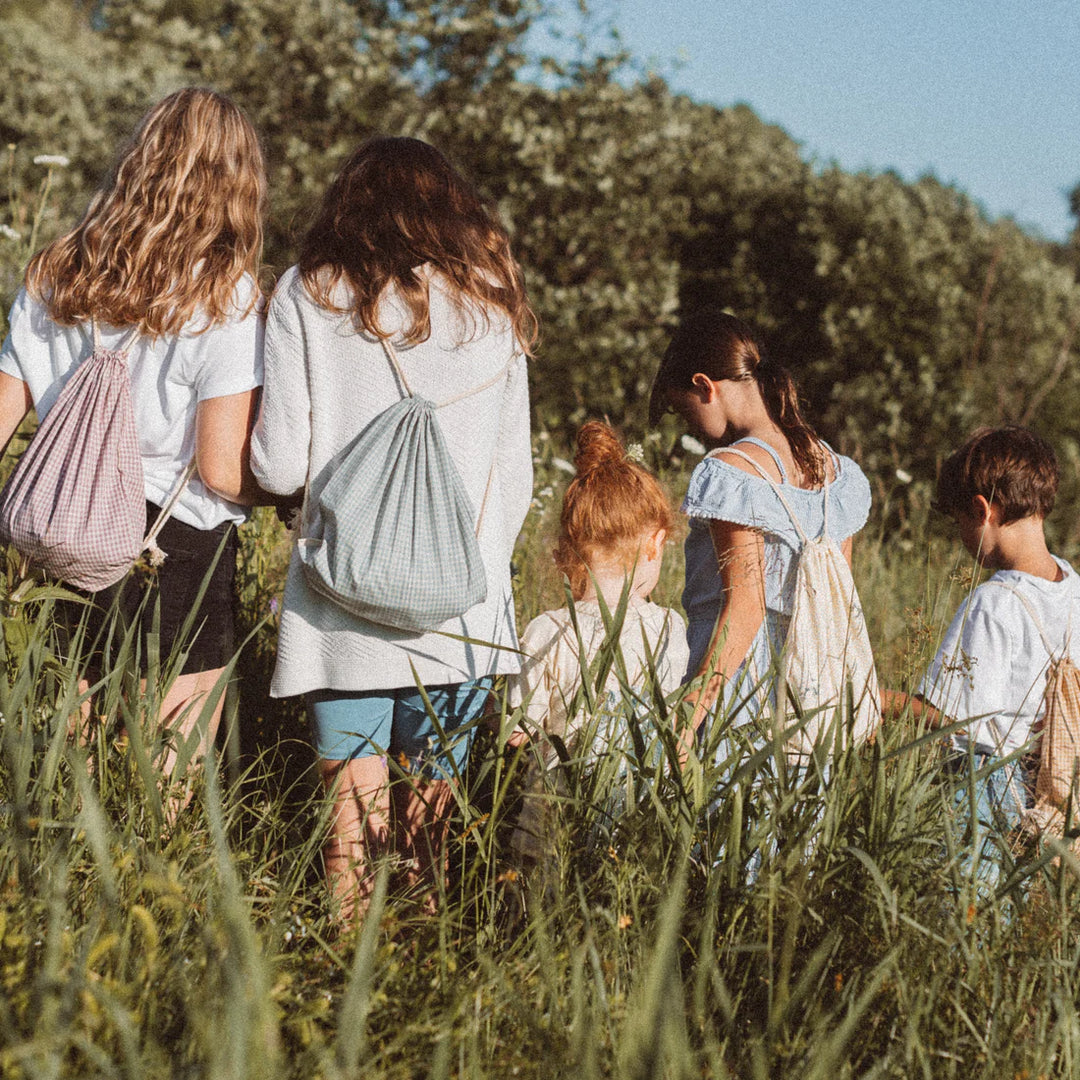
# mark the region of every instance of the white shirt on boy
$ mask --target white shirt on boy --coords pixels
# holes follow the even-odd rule
[[[1043,714],[1043,696],[1051,657],[1043,636],[1054,646],[1055,657],[1066,653],[1080,666],[1080,577],[1068,563],[1054,556],[1065,577],[1056,583],[1016,570],[1001,570],[976,589],[955,615],[934,658],[920,682],[917,693],[951,719],[967,721],[966,737],[954,736],[954,743],[963,749],[972,741],[979,752],[1005,756],[1022,747],[1031,737],[1032,727]]]

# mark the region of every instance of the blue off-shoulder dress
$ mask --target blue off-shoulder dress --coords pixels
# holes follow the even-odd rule
[[[764,538],[766,616],[744,661],[731,679],[725,681],[722,702],[727,713],[739,708],[737,722],[752,720],[766,702],[775,705],[775,659],[784,645],[791,616],[797,555],[803,543],[774,486],[761,476],[749,473],[717,456],[705,457],[693,471],[683,508],[692,523],[685,544],[686,582],[682,600],[688,619],[689,662],[685,682],[696,676],[704,660],[724,602],[722,583],[708,524],[715,519],[759,530]],[[858,532],[867,521],[871,503],[870,485],[857,463],[830,450],[836,474],[828,486],[828,535],[839,543]],[[809,538],[821,536],[826,526],[825,489],[805,490],[790,484],[780,457],[763,441],[747,437],[732,446],[751,443],[768,451],[780,472],[782,493]]]

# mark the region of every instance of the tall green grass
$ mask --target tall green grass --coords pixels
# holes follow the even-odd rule
[[[1080,938],[1073,925],[1079,867],[1068,852],[1001,853],[1005,873],[991,893],[971,874],[963,830],[950,808],[960,777],[943,768],[940,742],[903,721],[884,730],[874,746],[792,766],[766,739],[746,740],[720,716],[685,773],[677,766],[669,704],[641,711],[641,688],[621,683],[624,749],[595,759],[566,754],[548,858],[527,866],[510,849],[527,753],[505,743],[517,716],[501,701],[502,733],[479,733],[455,811],[448,882],[436,916],[426,916],[383,867],[369,915],[358,927],[332,922],[318,855],[329,809],[313,777],[302,712],[265,697],[273,656],[274,607],[289,545],[270,515],[261,511],[245,529],[239,588],[242,630],[253,635],[238,662],[218,764],[203,775],[191,805],[172,823],[165,812],[169,782],[152,766],[166,736],[150,722],[159,685],[140,691],[133,642],[123,642],[115,667],[94,689],[98,721],[87,744],[68,737],[68,721],[81,699],[79,665],[63,659],[52,632],[53,591],[20,583],[10,566],[3,600],[0,761],[0,1075],[6,1077],[326,1077],[1065,1077],[1080,1072]],[[857,557],[856,574],[888,683],[910,682],[966,585],[947,542],[869,536]],[[542,459],[538,491],[552,485],[519,548],[515,589],[522,620],[561,602],[559,583],[543,571],[558,479]],[[657,599],[676,605],[682,569],[675,548]],[[614,652],[593,671],[597,723],[607,672],[623,670]]]

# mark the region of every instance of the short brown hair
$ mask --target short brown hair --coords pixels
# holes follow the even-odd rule
[[[572,594],[578,599],[583,595],[589,582],[589,564],[602,554],[620,559],[629,574],[639,556],[638,546],[645,531],[663,529],[670,534],[674,524],[674,516],[669,499],[655,476],[628,456],[618,435],[608,424],[598,421],[587,421],[578,432],[575,460],[577,474],[565,493],[560,522],[560,533],[553,555],[557,567],[568,578]]]
[[[982,428],[973,433],[963,445],[946,459],[939,474],[934,505],[940,511],[954,518],[961,512],[970,512],[973,499],[979,495],[1000,508],[1002,524],[1032,516],[1045,519],[1053,509],[1059,481],[1059,470],[1054,451],[1046,441],[1029,430],[1016,426]]]

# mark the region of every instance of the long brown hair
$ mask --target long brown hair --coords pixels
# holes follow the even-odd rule
[[[553,555],[557,567],[568,578],[572,594],[578,599],[588,586],[590,564],[600,555],[620,559],[627,573],[632,572],[643,533],[663,528],[669,535],[673,529],[674,517],[670,502],[659,482],[646,468],[629,458],[617,433],[608,425],[599,421],[587,421],[578,432],[575,460],[576,475],[565,493],[560,520],[560,533]]]
[[[262,214],[265,192],[265,169],[257,135],[240,109],[226,97],[208,89],[186,88],[165,97],[145,115],[104,186],[95,194],[80,224],[35,255],[26,269],[26,289],[44,304],[53,320],[66,326],[94,317],[116,326],[138,325],[143,333],[153,337],[178,332],[198,316],[205,321],[199,331],[224,321],[235,310],[234,293],[246,273],[257,281],[263,239]],[[247,310],[258,300],[257,288]]]
[[[317,304],[332,311],[350,311],[361,328],[379,337],[387,336],[378,319],[378,305],[386,287],[392,286],[412,317],[404,340],[412,345],[430,336],[429,283],[421,267],[430,265],[447,279],[462,309],[486,322],[489,307],[504,310],[522,347],[529,351],[537,338],[537,321],[526,297],[522,273],[511,253],[508,235],[493,212],[486,208],[476,191],[434,146],[413,138],[378,136],[365,141],[347,159],[325,195],[316,218],[302,242],[299,266],[307,290]],[[334,300],[335,288],[344,280],[351,293],[349,308],[343,309]]]
[[[792,455],[805,479],[818,486],[825,481],[825,454],[816,433],[802,416],[796,386],[789,372],[765,353],[760,343],[748,325],[734,316],[716,309],[702,309],[683,319],[668,346],[652,387],[649,409],[650,424],[656,425],[668,406],[668,390],[690,390],[693,386],[693,375],[701,372],[714,381],[752,379],[757,382],[770,417],[781,429],[788,441]]]

